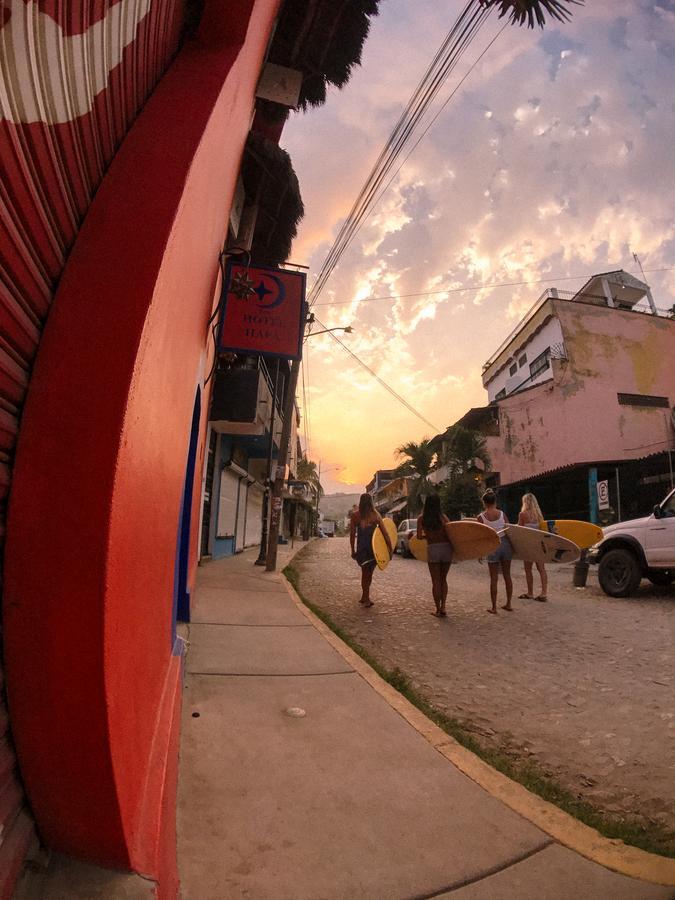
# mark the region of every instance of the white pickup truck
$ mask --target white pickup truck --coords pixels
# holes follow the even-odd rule
[[[651,515],[641,518],[617,523],[603,529],[603,539],[589,550],[588,561],[599,566],[598,577],[600,585],[605,593],[613,597],[625,597],[634,593],[643,577],[660,586],[670,585],[675,579],[675,489],[660,503],[655,506]]]

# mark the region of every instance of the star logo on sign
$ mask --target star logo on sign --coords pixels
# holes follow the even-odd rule
[[[265,287],[264,283],[261,280],[257,287],[254,291],[258,296],[261,304],[263,304],[266,295],[274,292],[270,289]]]
[[[229,291],[242,300],[247,299],[252,293],[256,293],[253,287],[254,282],[248,275],[247,271],[239,273],[233,277]]]

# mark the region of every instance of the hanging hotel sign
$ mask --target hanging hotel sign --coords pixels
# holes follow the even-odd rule
[[[248,267],[239,263],[230,263],[227,268],[223,291],[223,312],[218,343],[219,351],[229,351],[272,356],[290,359],[301,359],[305,314],[305,289],[306,277],[304,273],[282,269],[252,266]]]

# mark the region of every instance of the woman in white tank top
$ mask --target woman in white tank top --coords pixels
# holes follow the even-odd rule
[[[512,598],[513,586],[510,571],[512,555],[512,547],[506,536],[500,535],[500,545],[487,559],[490,576],[490,591],[492,608],[486,612],[497,615],[498,578],[500,569],[503,577],[506,591],[506,604],[500,608],[512,612]],[[483,494],[482,500],[485,510],[477,517],[478,521],[494,529],[498,532],[505,528],[509,523],[506,514],[496,506],[497,498],[493,491],[489,490]]]

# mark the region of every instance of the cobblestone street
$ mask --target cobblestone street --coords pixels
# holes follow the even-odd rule
[[[644,580],[636,598],[619,600],[606,597],[599,588],[593,567],[585,590],[572,587],[572,565],[549,567],[549,603],[514,599],[515,612],[488,616],[489,596],[487,567],[477,562],[461,563],[450,570],[447,620],[434,618],[427,565],[396,556],[385,572],[376,571],[371,595],[375,605],[366,611],[358,604],[360,570],[350,558],[347,538],[334,538],[314,542],[294,560],[303,593],[387,668],[400,667],[421,694],[476,733],[482,743],[505,749],[522,759],[533,759],[563,786],[612,814],[629,814],[675,828],[675,662],[675,588],[654,588]],[[514,597],[526,590],[522,564],[513,562]],[[500,580],[500,604],[503,600],[503,584]]]

